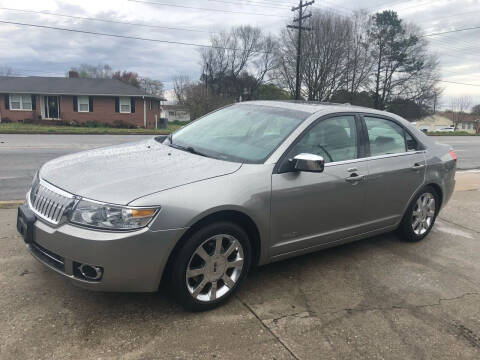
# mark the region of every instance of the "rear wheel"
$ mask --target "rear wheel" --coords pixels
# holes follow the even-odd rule
[[[217,306],[226,301],[238,287],[245,277],[249,269],[251,256],[251,249],[247,234],[240,226],[229,222],[221,222],[208,225],[194,233],[185,243],[178,253],[173,263],[171,282],[176,297],[186,308],[196,311],[208,310]]]
[[[434,188],[427,186],[419,192],[408,207],[403,219],[400,227],[403,237],[406,241],[414,242],[419,241],[426,237],[431,230],[435,222],[438,212],[440,203],[438,195]]]

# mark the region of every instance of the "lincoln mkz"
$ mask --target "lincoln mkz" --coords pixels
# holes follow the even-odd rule
[[[19,208],[17,226],[33,256],[47,266],[84,288],[103,291],[142,292],[157,291],[162,280],[169,284],[168,291],[186,307],[193,310],[206,310],[225,302],[241,284],[252,266],[257,266],[396,230],[407,241],[420,241],[429,234],[441,209],[451,197],[455,185],[456,156],[451,147],[437,143],[400,117],[390,113],[355,106],[313,103],[256,101],[231,105],[211,113],[182,128],[167,138],[156,138],[72,154],[50,161],[40,168],[23,205]]]

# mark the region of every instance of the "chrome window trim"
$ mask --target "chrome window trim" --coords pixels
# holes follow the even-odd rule
[[[409,155],[425,153],[427,151],[423,150],[418,150],[416,151],[405,152],[399,153],[390,154],[378,155],[374,156],[355,159],[342,161],[335,162],[325,163],[325,167],[340,165],[354,163],[362,162],[366,161],[382,159],[397,157],[402,156],[407,156]]]

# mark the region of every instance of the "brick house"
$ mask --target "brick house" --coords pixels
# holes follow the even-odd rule
[[[49,122],[60,121],[70,123],[82,123],[93,121],[110,124],[130,123],[138,127],[155,128],[161,114],[161,97],[149,95],[143,90],[114,79],[95,79],[48,77],[6,77],[0,76],[0,121],[20,121]]]

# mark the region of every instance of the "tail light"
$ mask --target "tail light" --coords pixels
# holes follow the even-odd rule
[[[457,161],[457,156],[454,150],[453,149],[449,151],[449,153],[452,158],[456,163]]]

